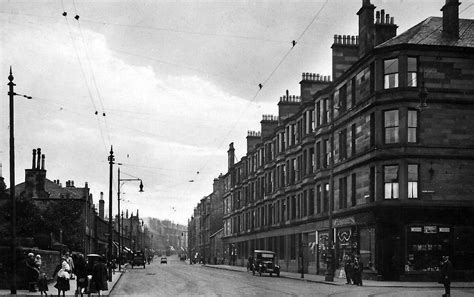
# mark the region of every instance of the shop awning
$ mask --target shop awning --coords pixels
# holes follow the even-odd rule
[[[132,250],[125,246],[122,247],[124,251],[125,250],[127,252],[131,253],[132,251]]]

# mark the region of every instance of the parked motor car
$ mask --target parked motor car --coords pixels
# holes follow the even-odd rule
[[[277,263],[277,258],[275,252],[266,250],[254,250],[252,267],[251,268],[253,275],[255,275],[255,273],[259,273],[260,277],[264,273],[269,273],[271,277],[275,273],[279,278],[280,274],[280,267]]]
[[[167,257],[161,257],[161,259],[160,263],[163,264],[167,264]]]
[[[143,252],[139,251],[138,252],[134,252],[133,255],[131,263],[132,268],[134,268],[134,266],[143,266],[143,268],[145,268],[146,262],[145,256]]]

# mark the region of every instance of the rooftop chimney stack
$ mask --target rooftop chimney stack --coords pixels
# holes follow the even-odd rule
[[[41,155],[41,148],[38,148],[37,151],[37,164],[36,169],[40,169]]]
[[[357,13],[359,17],[359,57],[363,56],[372,50],[374,46],[374,37],[375,33],[374,26],[374,12],[376,7],[370,3],[370,0],[362,0],[362,6]]]
[[[32,164],[32,168],[30,169],[35,169],[36,167],[36,149],[33,149],[33,153]]]
[[[229,170],[232,166],[233,168],[235,157],[235,151],[233,142],[232,141],[229,145],[228,156],[228,168]]]
[[[384,12],[386,11],[382,9],[381,11],[376,11],[375,34],[375,40],[374,47],[396,36],[397,34],[397,30],[398,26],[394,24],[394,18]]]
[[[459,39],[459,7],[460,3],[459,0],[446,0],[445,5],[440,9],[443,13],[443,37],[453,39]]]
[[[247,142],[247,153],[249,153],[255,149],[260,142],[261,144],[261,133],[257,131],[248,131],[247,138],[246,136]]]
[[[300,92],[301,96],[301,100],[303,103],[312,102],[314,94],[319,91],[327,87],[332,81],[324,81],[322,75],[314,73],[310,73],[306,72],[307,73],[302,73],[302,79],[300,82],[301,91]],[[356,37],[352,36],[352,40],[348,41],[347,40],[348,44],[355,44],[355,38]],[[337,37],[335,35],[335,43]],[[334,54],[334,47],[333,52]],[[334,62],[334,57],[333,60]]]
[[[45,156],[43,153],[41,157],[42,158],[41,165],[41,170],[45,170]]]
[[[100,192],[99,209],[99,217],[102,219],[104,219],[104,210],[105,200],[104,202],[103,197],[104,193],[102,192]]]

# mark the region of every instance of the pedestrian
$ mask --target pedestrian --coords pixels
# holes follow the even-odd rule
[[[70,253],[68,252],[66,252],[66,260],[69,266],[70,266],[70,270],[73,271],[74,269],[74,263],[73,258],[72,258]],[[71,275],[70,279],[73,280],[75,279],[74,275],[72,272]]]
[[[40,291],[41,295],[42,297],[44,292],[45,296],[46,297],[47,297],[48,285],[48,281],[45,273],[41,273],[41,274],[38,281],[38,290]]]
[[[108,282],[107,267],[105,263],[105,257],[100,257],[98,262],[94,265],[92,273],[92,277],[91,281],[94,288],[98,293],[100,297],[101,296],[101,292],[99,291],[107,291],[108,289]]]
[[[76,281],[76,294],[80,294],[82,297],[84,292],[87,288],[88,283],[87,270],[87,264],[86,262],[83,254],[79,254],[76,261],[76,264],[74,268],[74,272],[76,276],[77,280]]]
[[[27,273],[28,285],[29,292],[36,292],[36,286],[39,276],[39,270],[37,266],[36,267],[35,256],[32,252],[28,253],[27,257],[24,263],[27,269]]]
[[[346,254],[344,257],[344,269],[346,277],[346,284],[352,284],[353,280],[353,268],[352,266],[353,264],[350,256]]]
[[[55,274],[57,276],[56,280],[56,284],[54,286],[58,291],[58,297],[60,296],[61,291],[63,292],[63,296],[65,296],[65,291],[71,290],[70,289],[70,282],[69,284],[70,276],[70,267],[68,263],[67,262],[67,258],[64,254],[60,260],[60,264],[57,266],[55,271],[53,275],[54,278]]]
[[[362,286],[362,274],[363,266],[362,262],[360,262],[358,257],[355,257],[353,265],[353,280],[354,284],[358,286]]]
[[[247,271],[249,271],[253,270],[253,256],[250,254],[248,258],[247,267]]]
[[[452,263],[449,259],[449,256],[445,255],[447,256],[443,256],[443,259],[441,263],[439,283],[443,283],[445,290],[445,294],[441,295],[444,297],[450,297],[450,287],[454,272]]]

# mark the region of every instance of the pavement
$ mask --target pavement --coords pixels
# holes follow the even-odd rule
[[[363,280],[363,286],[370,287],[389,287],[418,288],[439,288],[443,286],[435,282],[414,282],[392,281],[383,281],[367,280]],[[334,277],[334,281],[325,281],[325,276],[321,275],[309,274],[304,274],[304,278],[301,278],[301,273],[295,273],[291,272],[281,271],[280,277],[284,278],[317,283],[321,283],[329,285],[342,286],[351,286],[347,284],[345,279]],[[218,269],[222,269],[241,272],[246,273],[252,273],[248,272],[246,267],[239,266],[223,265],[216,265],[206,264],[203,266]],[[474,282],[451,282],[451,288],[474,288]]]
[[[101,291],[101,296],[108,296],[120,279],[124,272],[125,274],[128,266],[124,266],[120,273],[117,269],[112,276],[112,281],[108,282],[108,286],[109,290],[107,291]],[[41,292],[30,292],[27,290],[17,290],[17,294],[15,295],[10,294],[10,290],[0,290],[0,296],[16,296],[20,297],[33,296],[41,296]],[[76,279],[74,280],[70,280],[70,290],[66,292],[65,296],[78,296],[73,293],[76,291]],[[58,291],[54,286],[56,282],[54,281],[48,285],[49,290],[47,292],[49,296],[57,296]],[[99,296],[95,293],[90,296]],[[88,296],[85,293],[84,296]]]

